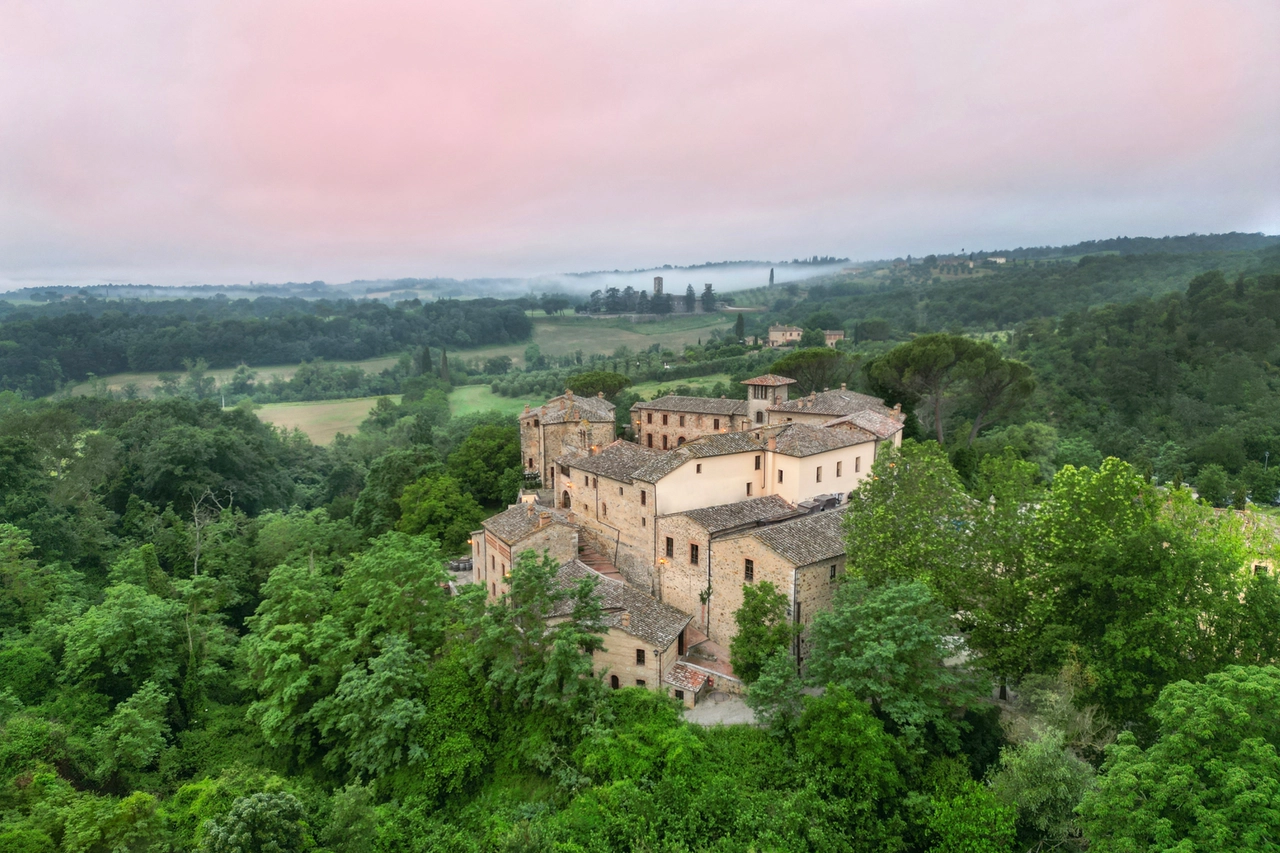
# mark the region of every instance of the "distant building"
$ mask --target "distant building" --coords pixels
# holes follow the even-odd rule
[[[992,263],[999,264],[1003,264],[1007,262],[1007,258],[1002,256],[991,256],[985,259]]]
[[[771,347],[787,346],[798,343],[803,333],[803,329],[797,326],[787,325],[769,326],[767,344]]]
[[[834,348],[837,342],[845,338],[845,332],[842,330],[824,330],[825,343],[827,347]]]

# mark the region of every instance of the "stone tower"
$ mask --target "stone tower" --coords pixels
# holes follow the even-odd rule
[[[663,294],[663,278],[660,276],[655,276],[653,283],[653,293],[655,297]]]

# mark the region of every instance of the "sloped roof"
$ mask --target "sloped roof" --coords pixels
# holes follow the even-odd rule
[[[665,682],[678,689],[686,690],[696,693],[706,684],[710,674],[681,662],[677,662],[665,678]]]
[[[767,408],[772,412],[791,412],[808,413],[838,417],[868,410],[888,415],[892,410],[885,406],[882,400],[871,396],[847,390],[842,388],[814,394],[773,404]]]
[[[651,463],[664,453],[631,442],[619,439],[603,448],[596,454],[572,453],[563,455],[556,461],[578,470],[584,471],[625,483],[631,484],[633,472]]]
[[[523,503],[511,506],[507,509],[483,521],[482,526],[507,544],[516,543],[537,530],[546,523],[556,523],[569,524],[568,520],[563,513],[553,508],[539,504]],[[544,521],[543,515],[549,516]]]
[[[766,432],[771,432],[775,435],[777,452],[787,456],[804,457],[863,443],[864,439],[850,430],[828,429],[820,425],[797,423],[789,423],[779,426],[766,428]]]
[[[661,649],[668,647],[690,621],[692,617],[623,582],[603,577],[578,560],[571,560],[559,568],[556,581],[565,589],[586,578],[597,579],[595,593],[605,614],[603,620],[606,626],[620,630]],[[551,616],[569,616],[569,602],[561,602],[559,607]],[[624,620],[624,614],[630,617]]]
[[[849,424],[867,433],[870,438],[888,439],[903,429],[903,421],[896,417],[897,413],[891,412],[887,415],[876,411],[864,410],[832,420],[823,424],[824,427],[834,427]]]
[[[710,532],[714,533],[757,522],[784,517],[796,513],[796,509],[784,499],[776,495],[770,495],[727,504],[692,510],[679,514],[688,518]]]
[[[520,415],[521,420],[536,417],[540,418],[542,423],[551,424],[581,421],[585,419],[589,422],[614,422],[615,405],[601,397],[580,397],[567,390],[566,394],[552,398],[539,407],[527,410]]]
[[[743,400],[668,395],[649,401],[637,402],[631,407],[631,411],[643,410],[660,411],[670,411],[686,413],[721,415],[730,416],[747,414],[747,403]]]
[[[672,472],[691,459],[705,458],[743,452],[760,452],[766,447],[754,430],[703,435],[689,441],[673,450],[666,452],[642,468],[635,471],[632,475],[634,479],[652,483]]]
[[[788,377],[772,374],[766,374],[761,376],[755,377],[747,380],[743,380],[741,384],[771,386],[779,386],[797,383],[796,380]]]
[[[845,553],[846,545],[842,523],[844,514],[843,508],[824,512],[817,512],[792,520],[760,528],[745,534],[755,538],[790,563],[798,567],[836,558]]]

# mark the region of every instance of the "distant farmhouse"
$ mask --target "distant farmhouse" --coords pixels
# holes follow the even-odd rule
[[[600,579],[596,592],[606,616],[605,649],[594,656],[597,670],[613,687],[642,686],[665,693],[692,707],[711,690],[737,692],[742,685],[730,666],[728,648],[737,631],[733,613],[742,605],[744,585],[769,581],[788,598],[791,618],[801,629],[793,651],[799,661],[807,655],[808,627],[814,614],[829,606],[836,580],[844,571],[843,509],[849,493],[866,477],[881,446],[900,445],[904,416],[877,399],[840,388],[789,400],[790,378],[767,375],[747,380],[748,401],[669,396],[633,405],[630,413],[636,441],[614,440],[615,407],[601,397],[578,397],[570,391],[520,415],[521,446],[527,474],[539,477],[544,488],[522,493],[521,502],[486,520],[472,536],[473,577],[495,602],[508,590],[514,560],[527,549],[547,554],[560,564],[559,581],[567,586],[586,576]]]
[[[771,347],[791,346],[799,343],[804,332],[803,328],[790,325],[775,325],[768,328],[767,345]],[[845,338],[845,332],[841,330],[823,330],[825,345],[834,349],[837,342]]]

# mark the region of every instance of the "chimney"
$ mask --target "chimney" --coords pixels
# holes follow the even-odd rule
[[[841,390],[847,390],[847,384],[845,383],[841,383],[841,387],[840,385]]]
[[[540,528],[546,526],[551,522],[552,516],[550,512],[543,511],[539,513],[539,522],[538,527]]]
[[[629,611],[624,611],[621,616],[621,624],[624,629],[629,629],[631,624],[631,616]]]
[[[603,399],[604,397],[603,391],[598,391],[597,396],[598,398]]]
[[[896,413],[901,412],[901,403],[896,403],[893,410]]]
[[[770,435],[767,440],[767,449],[771,452],[776,452],[777,446],[777,440],[776,435]]]
[[[571,399],[573,397],[573,393],[571,389],[566,389],[565,391],[565,395],[566,397]]]

